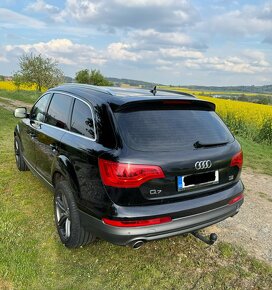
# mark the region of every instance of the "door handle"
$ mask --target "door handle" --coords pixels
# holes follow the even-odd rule
[[[58,152],[58,148],[56,144],[51,144],[48,146],[50,146],[53,153],[57,153]]]

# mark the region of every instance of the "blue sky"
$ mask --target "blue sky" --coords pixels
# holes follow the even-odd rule
[[[187,85],[263,85],[272,83],[272,1],[192,0],[91,0],[68,0],[64,1],[44,0],[30,1],[0,0],[0,74],[11,75],[18,69],[18,56],[31,52],[55,59],[65,74],[74,77],[76,71],[83,69],[98,69],[107,76],[136,79],[166,84]]]

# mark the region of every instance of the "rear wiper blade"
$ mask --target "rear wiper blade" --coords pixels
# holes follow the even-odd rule
[[[224,145],[228,143],[228,141],[216,143],[203,143],[199,141],[197,141],[192,145],[196,148],[211,147],[219,146]]]

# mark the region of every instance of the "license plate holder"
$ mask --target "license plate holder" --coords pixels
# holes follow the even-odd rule
[[[219,182],[219,173],[217,169],[216,171],[212,171],[203,173],[192,174],[180,176],[177,176],[177,190],[179,191],[183,191],[187,189],[191,189],[207,185],[220,183]]]

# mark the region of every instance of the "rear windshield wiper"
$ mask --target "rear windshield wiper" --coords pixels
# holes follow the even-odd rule
[[[196,148],[211,147],[221,146],[227,144],[228,142],[228,141],[216,143],[203,143],[199,141],[197,141],[192,145]]]

